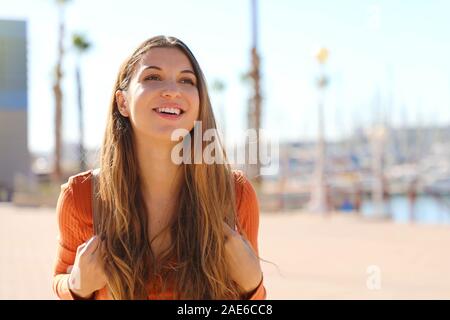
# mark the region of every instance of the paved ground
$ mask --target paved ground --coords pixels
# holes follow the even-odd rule
[[[399,225],[388,222],[362,220],[356,216],[335,214],[328,218],[297,212],[298,213],[261,214],[260,243],[261,257],[277,264],[278,268],[269,263],[262,262],[268,299],[450,299],[450,226]],[[57,229],[54,209],[18,208],[0,203],[0,299],[55,299],[51,287],[53,261],[55,256]]]
[[[17,208],[0,204],[0,299],[55,299],[51,285],[53,264],[56,252],[57,223],[55,217],[54,209],[28,208]]]
[[[450,226],[400,225],[390,222],[368,221],[358,217],[340,214],[325,218],[312,214],[292,214],[263,215],[261,225],[261,245],[263,257],[278,264],[281,270],[281,275],[271,264],[263,263],[268,291],[268,298],[275,299],[450,299]]]

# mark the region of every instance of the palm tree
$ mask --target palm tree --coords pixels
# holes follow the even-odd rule
[[[79,117],[79,163],[81,172],[86,170],[86,157],[83,139],[84,135],[83,114],[82,92],[81,75],[81,58],[83,54],[91,47],[91,43],[88,42],[85,37],[79,34],[74,34],[72,38],[72,43],[75,50],[77,54],[76,71],[76,80],[78,101]]]
[[[63,78],[62,65],[64,54],[64,43],[65,28],[64,13],[65,5],[70,0],[56,0],[58,11],[59,26],[58,33],[58,51],[57,62],[55,70],[55,81],[53,86],[53,90],[55,99],[55,137],[54,170],[53,174],[56,182],[60,182],[62,178],[61,160],[62,148],[62,107],[63,95],[61,87],[62,79]]]
[[[257,43],[258,33],[257,4],[257,0],[251,0],[252,34],[252,45],[251,52],[252,68],[248,76],[252,79],[253,89],[253,97],[251,100],[248,115],[248,126],[256,131],[256,166],[250,166],[255,171],[251,174],[255,176],[255,186],[258,190],[261,186],[262,180],[261,175],[261,166],[259,154],[260,147],[259,134],[261,123],[261,115],[262,111],[261,102],[262,102],[260,86],[261,81],[260,68],[260,60]]]

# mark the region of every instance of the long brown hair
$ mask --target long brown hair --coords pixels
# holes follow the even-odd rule
[[[148,50],[158,47],[175,48],[182,51],[190,61],[198,80],[197,84],[200,100],[199,119],[202,123],[202,131],[217,128],[208,94],[205,78],[196,59],[188,47],[181,41],[173,37],[157,36],[143,42],[121,66],[113,91],[108,115],[107,124],[101,151],[98,195],[99,207],[98,231],[104,240],[102,251],[105,263],[105,271],[108,277],[108,287],[114,299],[147,299],[148,290],[159,290],[155,287],[149,287],[148,283],[158,284],[157,278],[161,280],[161,287],[165,288],[165,281],[170,274],[173,278],[174,284],[173,290],[176,298],[185,299],[238,299],[241,288],[228,275],[225,258],[223,220],[233,226],[236,215],[234,183],[231,167],[227,164],[181,164],[184,175],[177,199],[178,203],[177,211],[168,227],[172,238],[171,244],[157,260],[151,249],[147,231],[148,220],[145,205],[141,191],[141,179],[134,150],[133,132],[129,118],[122,116],[118,109],[115,92],[119,90],[127,90],[137,64]],[[222,156],[226,160],[225,151],[221,148]],[[169,263],[175,257],[176,264]]]

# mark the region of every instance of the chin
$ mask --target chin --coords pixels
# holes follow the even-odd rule
[[[154,130],[145,134],[153,140],[156,140],[162,142],[166,142],[170,144],[175,144],[179,142],[178,140],[174,141],[170,138],[172,138],[172,133],[178,128],[164,128],[166,129],[158,130]],[[187,128],[182,128],[185,129],[189,131],[189,129]]]

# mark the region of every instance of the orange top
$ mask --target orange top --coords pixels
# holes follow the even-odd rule
[[[85,242],[93,236],[92,203],[92,189],[91,185],[92,174],[92,170],[75,175],[69,178],[68,182],[62,185],[57,207],[57,212],[59,227],[58,249],[54,268],[53,289],[58,297],[65,300],[75,299],[68,288],[68,277],[67,268],[74,264],[77,248],[80,245]],[[251,184],[240,171],[234,171],[233,174],[235,182],[237,214],[240,225],[245,232],[253,248],[258,255],[258,248],[257,241],[259,222],[259,210],[257,196]],[[168,288],[165,292],[149,292],[148,299],[174,299],[173,293]],[[261,300],[266,299],[266,291],[262,281],[249,300]],[[106,286],[102,289],[95,292],[93,298],[99,300],[110,299]]]

